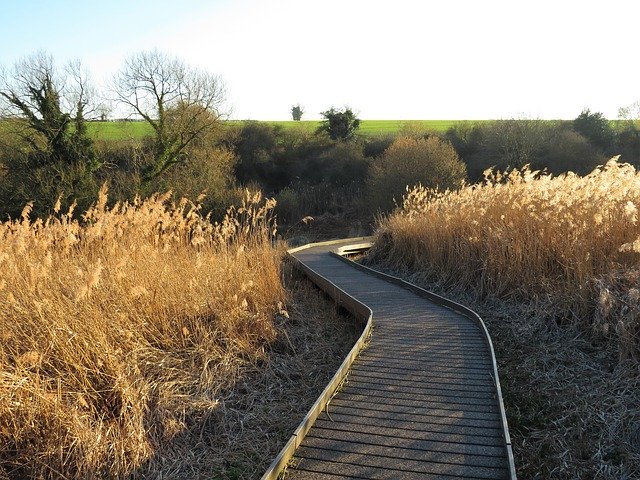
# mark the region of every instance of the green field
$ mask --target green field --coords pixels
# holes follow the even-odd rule
[[[358,133],[365,136],[396,134],[404,130],[422,130],[438,132],[443,132],[464,120],[362,120]],[[89,132],[94,140],[116,141],[129,140],[139,140],[153,133],[150,125],[142,121],[93,121],[88,123]],[[321,121],[308,120],[304,121],[290,121],[261,121],[273,125],[277,125],[287,129],[298,129],[314,133]],[[246,121],[232,120],[225,122],[230,125],[240,125]],[[8,122],[0,122],[0,134],[7,129]],[[617,128],[619,121],[611,121],[612,127]],[[478,123],[487,122],[487,120],[478,120],[471,123]],[[637,125],[640,129],[640,120]]]
[[[410,121],[400,120],[363,120],[360,126],[359,133],[367,136],[374,135],[394,134],[406,128],[411,129],[422,129],[443,132],[458,122],[457,120],[414,120]],[[113,140],[139,139],[152,133],[151,127],[145,122],[117,121],[99,122],[89,122],[89,131],[94,139]],[[266,121],[265,123],[281,126],[288,129],[299,129],[311,132],[315,131],[321,121]],[[235,120],[227,122],[235,126],[244,122]]]
[[[358,132],[365,135],[395,134],[406,128],[430,130],[439,132],[443,132],[459,121],[457,120],[362,120]],[[283,126],[285,128],[298,128],[313,131],[318,127],[321,121],[272,121],[267,123]]]
[[[88,123],[88,130],[91,136],[96,140],[138,140],[152,134],[152,128],[147,122],[139,121],[134,122],[126,121],[110,121],[100,122],[96,121]]]
[[[365,135],[394,134],[405,128],[411,128],[415,129],[420,128],[439,132],[443,132],[460,121],[456,120],[362,120],[358,132]],[[291,121],[271,121],[265,122],[272,124],[281,126],[285,128],[297,128],[315,132],[321,121]],[[235,121],[231,123],[241,123],[241,121]]]
[[[409,121],[403,120],[366,120],[361,122],[360,132],[367,135],[386,134],[394,134],[404,129],[419,129],[440,132],[444,132],[460,121],[458,120],[413,120]]]

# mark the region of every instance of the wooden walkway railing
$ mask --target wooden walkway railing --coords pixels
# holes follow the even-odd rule
[[[369,239],[350,239],[309,245],[289,251],[297,264],[316,284],[357,317],[366,322],[364,332],[334,377],[264,476],[262,480],[279,478],[285,472],[286,479],[419,479],[452,478],[483,479],[516,479],[515,469],[494,354],[490,338],[480,317],[469,309],[394,277],[374,271],[345,259],[345,253],[367,249]]]

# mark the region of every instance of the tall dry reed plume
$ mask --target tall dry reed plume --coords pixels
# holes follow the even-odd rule
[[[593,334],[612,338],[619,343],[620,357],[640,356],[640,264],[640,227],[638,209],[640,205],[640,174],[632,166],[612,160],[583,178],[570,173],[555,177],[526,169],[505,174],[488,171],[483,184],[466,186],[457,191],[436,192],[419,186],[408,191],[401,209],[381,221],[371,259],[394,268],[403,268],[419,272],[428,280],[475,290],[479,297],[493,296],[527,302],[561,322],[576,322]]]
[[[76,221],[71,212],[31,222],[29,204],[24,210],[21,219],[0,223],[0,304],[3,312],[0,328],[0,478],[110,478],[136,476],[137,469],[153,456],[155,450],[218,408],[217,392],[233,383],[238,364],[263,356],[263,345],[274,338],[273,318],[284,295],[280,279],[281,251],[272,246],[275,224],[271,213],[275,202],[248,193],[241,208],[231,209],[221,224],[212,224],[196,205],[184,200],[170,205],[169,194],[107,207],[107,191],[103,188],[98,202]]]

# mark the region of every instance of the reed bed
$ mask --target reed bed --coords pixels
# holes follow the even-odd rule
[[[286,295],[281,280],[282,249],[272,245],[276,225],[272,215],[274,202],[248,192],[242,206],[230,209],[221,224],[211,223],[197,205],[185,200],[170,204],[170,194],[108,206],[104,187],[96,204],[77,219],[72,210],[46,219],[30,220],[30,204],[25,207],[21,218],[0,223],[0,384],[0,478],[133,478],[151,462],[162,465],[155,453],[221,413],[221,393],[235,386],[248,365],[256,365],[265,358],[267,346],[278,337],[274,319],[285,314]],[[172,476],[157,469],[152,476]]]
[[[638,209],[640,205],[640,174],[633,167],[613,159],[587,176],[566,175],[554,176],[526,169],[505,174],[488,171],[482,184],[465,186],[457,191],[438,192],[418,186],[408,190],[401,207],[380,222],[374,246],[364,260],[454,298],[477,309],[488,324],[496,349],[519,477],[526,478],[636,478],[640,473],[640,232]]]
[[[454,285],[473,289],[480,298],[504,298],[539,306],[542,312],[561,323],[577,323],[596,336],[615,338],[622,358],[640,357],[640,324],[635,313],[640,306],[640,292],[629,277],[637,278],[640,265],[640,224],[637,219],[640,202],[640,174],[631,165],[619,163],[614,159],[585,177],[570,174],[554,177],[527,168],[504,175],[498,172],[486,172],[484,184],[465,186],[457,191],[436,192],[419,186],[408,191],[399,210],[382,221],[370,256],[375,261],[408,268],[445,285]],[[622,309],[627,313],[623,316],[615,314]]]

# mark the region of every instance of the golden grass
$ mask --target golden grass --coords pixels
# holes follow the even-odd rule
[[[448,192],[437,192],[418,187],[408,192],[401,209],[380,221],[376,242],[365,260],[475,308],[486,321],[495,346],[518,474],[522,478],[601,478],[605,479],[640,478],[640,311],[640,227],[637,209],[640,204],[640,174],[633,167],[612,161],[585,177],[570,175],[555,177],[525,170],[504,175],[488,172],[484,183]]]
[[[97,203],[77,220],[68,212],[43,220],[29,220],[30,206],[26,206],[21,219],[0,223],[0,304],[3,312],[0,328],[0,478],[114,478],[132,475],[153,457],[154,452],[200,419],[206,419],[220,407],[220,392],[234,383],[238,369],[248,361],[256,362],[265,356],[265,345],[276,338],[275,315],[284,308],[285,294],[280,277],[281,249],[272,246],[275,225],[271,215],[273,202],[248,193],[242,208],[231,209],[222,223],[213,224],[188,200],[169,205],[167,194],[108,208],[105,188]]]
[[[627,290],[614,301],[611,295],[619,273],[637,269],[640,250],[640,224],[637,219],[640,202],[640,175],[632,166],[612,161],[583,178],[572,174],[555,177],[526,169],[505,175],[487,171],[484,184],[467,186],[457,191],[438,192],[419,187],[408,192],[400,210],[382,221],[371,256],[375,259],[420,272],[427,278],[436,279],[445,284],[472,288],[480,298],[496,297],[544,304],[543,310],[561,322],[577,322],[592,334],[618,338],[621,357],[638,356],[640,325],[635,315],[613,316],[616,301],[637,308],[640,297],[637,289]]]

